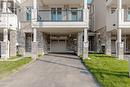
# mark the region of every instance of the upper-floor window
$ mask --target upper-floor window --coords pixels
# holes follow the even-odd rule
[[[72,21],[76,21],[78,18],[78,13],[77,8],[71,8],[71,19]]]
[[[113,14],[116,10],[116,8],[111,8],[111,9],[110,13]]]
[[[62,8],[51,8],[51,19],[54,21],[58,21],[62,20]]]
[[[128,8],[127,11],[127,20],[130,20],[130,8]]]
[[[27,10],[26,13],[26,20],[29,21],[30,21],[32,17],[31,12],[31,7],[27,7],[26,10]]]

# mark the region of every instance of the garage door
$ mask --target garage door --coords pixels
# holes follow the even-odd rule
[[[66,41],[64,40],[51,40],[51,52],[65,52],[66,50]]]

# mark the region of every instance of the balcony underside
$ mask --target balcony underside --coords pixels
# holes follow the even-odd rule
[[[44,5],[57,5],[55,4],[60,5],[73,5],[71,4],[78,5],[82,5],[83,7],[84,0],[38,0],[39,5],[41,1]]]
[[[106,5],[111,7],[112,6],[116,7],[118,3],[117,0],[110,0],[106,3],[108,4]],[[130,0],[122,0],[122,6],[125,5],[129,5],[130,1]]]
[[[85,29],[83,28],[39,28],[36,30],[40,31],[51,34],[68,34],[81,32]]]
[[[88,27],[87,24],[88,23],[82,22],[34,22],[33,25],[33,27],[38,28],[84,28]]]

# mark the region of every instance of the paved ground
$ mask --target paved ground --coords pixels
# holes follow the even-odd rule
[[[39,59],[35,62],[28,66],[22,70],[7,78],[0,81],[0,87],[98,87],[94,80],[93,79],[91,75],[85,68],[80,61],[81,60],[77,57],[73,55],[64,54],[50,54],[46,56],[45,56],[41,59]]]

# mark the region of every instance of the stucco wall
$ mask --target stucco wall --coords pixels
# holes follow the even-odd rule
[[[106,1],[104,0],[94,0],[91,6],[95,5],[94,6],[95,11],[94,9],[95,13],[95,30],[99,29],[105,26],[106,24],[106,11],[107,13],[106,5]]]

